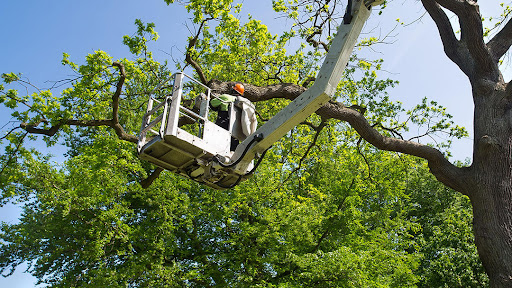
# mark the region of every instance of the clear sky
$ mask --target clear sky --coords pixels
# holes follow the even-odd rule
[[[63,52],[70,54],[73,61],[80,63],[85,55],[99,49],[104,50],[115,58],[130,57],[128,50],[122,45],[122,36],[136,31],[133,24],[137,17],[146,22],[154,22],[161,37],[153,48],[156,58],[161,61],[174,57],[183,59],[184,43],[190,33],[184,24],[187,19],[186,11],[179,5],[166,6],[163,0],[105,0],[71,1],[60,0],[44,1],[26,1],[4,0],[0,6],[0,24],[3,40],[0,46],[0,73],[10,72],[21,73],[32,82],[43,88],[51,86],[48,82],[66,78],[71,72],[60,64]],[[400,85],[389,92],[392,99],[404,102],[407,107],[412,107],[424,97],[437,101],[448,108],[448,112],[455,116],[455,122],[471,131],[473,108],[469,84],[462,72],[444,55],[437,32],[430,18],[426,15],[419,21],[406,27],[398,27],[394,32],[393,44],[379,46],[373,51],[364,53],[379,53],[375,57],[384,57],[384,77],[400,80]],[[419,1],[407,0],[393,0],[382,16],[373,15],[366,29],[386,33],[394,26],[397,18],[407,23],[419,18],[424,12]],[[271,0],[244,0],[244,11],[268,25],[271,31],[278,32],[283,23],[270,12]],[[34,287],[35,279],[19,269],[12,277],[0,278],[0,287],[21,288]],[[455,158],[461,160],[472,155],[472,139],[456,141],[453,151]],[[12,205],[0,208],[0,220],[12,223],[18,220],[20,211]],[[483,14],[499,14],[499,1],[486,1],[480,4]],[[9,111],[0,107],[0,121],[2,126],[9,121]],[[59,154],[58,150],[51,153]]]

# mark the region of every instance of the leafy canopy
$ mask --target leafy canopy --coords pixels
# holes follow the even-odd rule
[[[486,281],[472,241],[468,199],[448,190],[434,180],[424,162],[412,157],[379,151],[363,141],[346,125],[311,116],[306,123],[295,128],[272,148],[254,177],[231,190],[221,191],[212,190],[170,173],[162,173],[147,190],[139,184],[155,170],[153,166],[138,159],[132,142],[119,139],[119,135],[109,124],[116,116],[125,133],[137,135],[148,93],[171,74],[167,63],[158,63],[148,47],[158,37],[153,25],[136,20],[136,34],[122,38],[133,55],[115,61],[125,68],[124,74],[105,51],[88,54],[82,64],[72,61],[70,55],[64,54],[62,63],[77,75],[58,96],[49,90],[21,96],[17,89],[7,89],[8,85],[25,84],[19,74],[7,73],[2,75],[0,102],[11,110],[13,118],[23,129],[15,127],[3,138],[5,150],[0,157],[1,203],[16,202],[24,208],[18,224],[2,223],[0,233],[0,271],[7,275],[23,263],[29,263],[29,272],[51,287],[209,287],[434,287],[450,283],[449,287],[481,287]],[[235,80],[262,86],[283,83],[303,84],[308,77],[314,76],[325,52],[313,43],[294,46],[289,44],[309,31],[294,28],[273,36],[264,24],[250,17],[245,21],[240,20],[241,6],[230,1],[201,0],[184,3],[198,25],[204,24],[195,44],[187,50],[202,68],[208,79]],[[454,125],[443,107],[425,100],[409,111],[389,99],[386,89],[399,83],[378,77],[381,61],[362,60],[354,56],[336,95],[336,100],[367,109],[367,117],[386,134],[403,133],[412,125],[425,126],[425,135],[443,131],[454,137],[465,136],[463,129]],[[37,139],[29,130],[58,128],[52,136],[42,136],[48,146],[59,144],[68,156],[63,163],[56,163],[28,141]],[[261,119],[268,119],[287,104],[287,99],[256,103]],[[298,11],[286,6],[293,2],[273,1],[276,12]],[[116,111],[115,96],[121,79],[125,82]],[[173,63],[180,69],[186,69],[186,63]],[[406,120],[399,120],[397,113],[405,114]]]

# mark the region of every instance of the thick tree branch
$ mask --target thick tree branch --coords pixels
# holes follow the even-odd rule
[[[52,136],[56,134],[60,129],[64,125],[84,127],[95,127],[106,126],[110,127],[114,129],[119,139],[134,143],[138,143],[138,138],[130,134],[126,133],[119,123],[116,123],[112,120],[84,120],[68,119],[47,129],[38,128],[34,125],[26,123],[21,123],[20,126],[23,129],[32,134],[37,134],[41,135]]]
[[[445,53],[448,57],[451,60],[460,67],[460,68],[467,76],[473,75],[473,65],[469,65],[471,61],[462,55],[465,55],[459,51],[463,48],[456,37],[454,33],[453,28],[448,17],[439,4],[434,0],[421,0],[422,4],[429,14],[435,23],[438,29],[443,45]]]
[[[302,93],[308,89],[304,87],[294,84],[285,83],[272,85],[264,87],[257,86],[247,83],[243,83],[245,88],[244,97],[254,102],[258,102],[278,98],[282,98],[292,100]],[[212,80],[207,84],[214,92],[221,93],[229,93],[234,85],[239,82],[231,82],[233,81],[224,82],[217,80]]]
[[[382,150],[398,152],[415,156],[428,160],[431,171],[439,181],[452,188],[463,193],[468,182],[466,178],[466,171],[455,166],[448,161],[440,151],[430,146],[411,141],[384,136],[367,121],[363,114],[353,109],[346,107],[341,103],[330,101],[315,112],[324,119],[335,119],[347,122],[356,130],[363,139],[378,148]],[[299,85],[291,84],[277,84],[264,87],[260,87],[244,83],[246,90],[244,96],[253,102],[257,102],[277,98],[293,100],[307,89]],[[220,93],[225,93],[229,92],[234,82],[223,82],[214,80],[209,83],[210,87]]]
[[[321,35],[322,33],[322,29],[320,26],[316,31],[311,34],[306,38],[306,42],[310,43],[311,44],[316,48],[321,45],[323,49],[327,52],[329,51],[329,45],[321,41],[313,39],[316,35]]]
[[[493,57],[494,63],[498,63],[501,58],[510,48],[512,44],[512,19],[510,19],[504,27],[487,43],[487,47],[488,47]]]
[[[112,97],[112,119],[96,120],[83,120],[69,119],[60,121],[59,123],[47,129],[37,128],[38,124],[42,121],[34,124],[24,123],[19,124],[21,128],[32,134],[37,134],[51,136],[55,135],[60,129],[64,125],[84,127],[92,127],[107,126],[113,128],[120,139],[134,143],[138,143],[138,138],[125,132],[123,128],[120,124],[118,115],[119,109],[119,100],[126,77],[126,73],[123,64],[119,62],[114,62],[112,65],[119,68],[120,72],[120,78],[116,86],[116,90]]]
[[[51,136],[55,135],[62,126],[62,124],[58,124],[48,129],[46,129],[36,128],[37,124],[20,123],[20,127],[25,130],[29,133],[34,134],[38,134],[42,135]]]
[[[463,1],[463,5],[458,10],[451,10],[458,16],[461,29],[461,41],[465,43],[475,62],[475,69],[477,74],[485,77],[489,77],[491,80],[498,81],[500,77],[500,74],[496,62],[494,62],[491,54],[484,42],[483,35],[483,27],[481,15],[476,1],[467,0]],[[440,3],[451,2],[448,0],[439,0]]]
[[[134,136],[126,133],[123,128],[120,124],[118,115],[119,107],[119,100],[126,77],[126,74],[124,66],[122,63],[115,61],[117,62],[113,62],[113,66],[118,67],[120,71],[120,78],[116,86],[116,90],[112,98],[112,127],[120,139],[132,142],[137,143],[138,139]]]
[[[348,122],[358,133],[362,138],[377,148],[382,150],[398,152],[415,156],[428,160],[429,166],[431,171],[438,180],[448,186],[456,190],[464,193],[467,182],[464,171],[450,163],[439,150],[429,146],[414,142],[384,136],[370,124],[362,114],[354,110],[346,108],[342,103],[328,103],[319,109],[317,112],[320,116]]]
[[[314,77],[309,77],[303,82],[302,86],[307,88],[311,82],[315,81],[317,79]]]
[[[472,81],[479,80],[483,78],[494,81],[500,81],[501,75],[492,54],[484,42],[483,35],[483,28],[481,16],[477,2],[472,0],[422,0],[423,5],[435,22],[437,26],[442,39],[445,51],[449,58],[457,64]],[[446,13],[442,11],[440,6],[445,8],[456,14],[459,20],[461,32],[461,41],[455,40],[458,45],[454,48],[453,43],[454,39],[453,29],[450,24]]]
[[[120,78],[116,86],[116,90],[112,97],[112,120],[117,123],[119,122],[118,114],[119,108],[119,100],[125,80],[126,80],[126,72],[123,64],[119,62],[115,61],[112,65],[116,67],[120,70]]]

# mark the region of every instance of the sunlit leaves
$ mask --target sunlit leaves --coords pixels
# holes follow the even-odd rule
[[[443,203],[454,203],[452,193],[430,207],[423,195],[438,189],[423,162],[411,157],[379,151],[361,140],[349,126],[313,115],[274,145],[253,177],[233,189],[221,191],[212,190],[166,171],[146,190],[139,183],[155,169],[149,163],[139,160],[134,145],[118,139],[111,129],[103,127],[62,127],[61,132],[46,140],[51,144],[60,141],[68,156],[61,164],[52,163],[50,158],[23,145],[29,136],[19,128],[5,137],[7,153],[0,157],[3,172],[0,176],[3,202],[19,199],[26,205],[20,223],[1,226],[0,271],[7,273],[25,260],[31,264],[30,271],[41,280],[55,287],[209,287],[412,287],[421,283],[435,283],[436,272],[454,267],[459,271],[480,267],[474,256],[474,247],[469,244],[469,207],[463,203],[450,210]],[[167,1],[165,3],[184,2],[196,25],[207,19],[196,45],[188,51],[211,79],[242,81],[261,86],[279,83],[302,84],[308,76],[315,76],[324,54],[303,44],[290,47],[291,39],[300,35],[300,30],[285,31],[280,35],[272,34],[265,24],[251,17],[241,17],[240,6],[228,1]],[[66,83],[62,92],[44,90],[22,95],[16,89],[3,89],[24,80],[16,74],[4,74],[0,95],[3,104],[13,109],[14,119],[47,129],[66,119],[91,121],[112,118],[112,97],[120,77],[118,69],[112,67],[113,58],[104,51],[96,51],[77,63],[64,53],[62,62],[76,76]],[[411,125],[426,126],[429,132],[451,131],[450,136],[463,137],[463,132],[451,122],[443,107],[425,100],[408,113],[401,103],[392,101],[385,92],[397,82],[379,77],[382,62],[354,57],[337,92],[337,100],[362,112],[382,133],[403,132]],[[120,98],[120,123],[130,134],[137,135],[148,93],[171,74],[165,63],[157,63],[147,45],[158,38],[153,26],[137,20],[135,33],[122,41],[131,49],[131,58],[116,60],[124,64],[127,76]],[[300,20],[298,1],[274,1],[274,9]],[[286,105],[287,100],[258,103],[258,113],[267,119]],[[459,231],[462,235],[441,233],[444,227]],[[446,239],[454,243],[464,243],[464,249],[456,250]],[[368,37],[360,45],[372,45],[376,40]],[[319,11],[327,13],[334,7],[323,5]],[[397,112],[407,116],[409,121],[397,119]],[[316,8],[310,5],[305,12],[313,13]],[[155,96],[160,97],[170,90],[166,88]],[[444,252],[443,257],[436,258],[436,252]],[[459,283],[481,283],[464,280]]]
[[[8,84],[12,82],[20,80],[19,79],[19,75],[17,75],[11,72],[12,73],[3,73],[1,76],[3,80],[6,84]]]
[[[158,35],[154,28],[155,27],[154,23],[150,23],[144,24],[140,19],[136,19],[135,24],[137,27],[137,33],[133,36],[129,36],[125,35],[123,38],[123,44],[129,47],[131,53],[137,55],[146,52],[146,43],[150,41],[155,41],[158,39]]]
[[[239,81],[248,81],[249,78],[253,84],[260,85],[269,84],[280,80],[288,82],[295,79],[287,79],[285,71],[289,73],[289,69],[281,69],[293,63],[292,56],[286,54],[286,50],[284,46],[287,42],[287,38],[280,38],[268,32],[268,28],[259,21],[251,19],[246,24],[241,24],[237,18],[233,16],[227,16],[225,21],[215,28],[215,35],[210,35],[208,31],[203,32],[204,38],[200,40],[193,53],[200,61],[200,63],[210,78],[222,80],[235,79]]]
[[[229,11],[233,8],[237,9],[238,5],[237,4],[234,8],[232,4],[233,0],[190,0],[185,3],[185,7],[190,14],[191,12],[194,16],[193,21],[195,23],[200,23],[205,17],[218,18],[224,18],[229,15]]]
[[[430,136],[439,134],[447,140],[436,144],[441,148],[449,146],[451,139],[455,138],[458,139],[469,136],[467,131],[465,128],[455,124],[452,120],[453,116],[446,112],[446,108],[433,101],[428,102],[427,98],[423,98],[422,103],[417,105],[412,109],[407,112],[408,118],[404,124],[410,122],[420,129],[423,129],[424,133],[413,137],[414,140],[426,136]]]

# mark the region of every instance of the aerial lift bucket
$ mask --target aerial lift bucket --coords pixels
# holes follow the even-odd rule
[[[235,120],[241,118],[236,116],[241,110],[234,105],[229,105],[230,121],[229,130],[223,129],[212,121],[215,116],[209,108],[209,101],[215,96],[208,87],[182,72],[173,75],[157,87],[150,95],[146,112],[143,117],[141,131],[139,135],[138,148],[139,157],[158,166],[217,189],[228,188],[242,180],[241,175],[228,173],[216,174],[211,165],[213,158],[223,161],[229,161],[232,155],[230,149],[231,135],[239,133],[240,126]],[[165,91],[167,95],[162,95]]]

